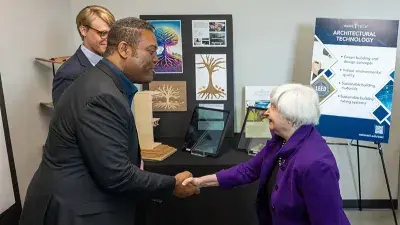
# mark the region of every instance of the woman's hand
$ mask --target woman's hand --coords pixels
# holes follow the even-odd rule
[[[213,175],[208,175],[201,177],[195,178],[197,177],[190,177],[184,180],[182,184],[184,186],[190,183],[197,187],[198,188],[214,186],[219,186],[219,184],[217,178],[215,174],[211,174]]]
[[[182,184],[184,186],[185,186],[190,183],[199,188],[200,188],[201,182],[200,178],[188,177],[190,178],[185,179]]]

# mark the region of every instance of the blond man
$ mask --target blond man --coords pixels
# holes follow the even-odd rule
[[[78,76],[98,63],[102,58],[102,54],[106,51],[108,33],[110,29],[111,25],[115,23],[115,17],[109,10],[101,6],[95,5],[91,5],[82,9],[78,14],[76,18],[76,26],[83,43],[79,47],[75,53],[60,67],[54,77],[53,82],[52,94],[53,104],[55,105],[62,94],[72,83]]]

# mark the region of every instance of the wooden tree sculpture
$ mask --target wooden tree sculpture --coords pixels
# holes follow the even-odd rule
[[[145,160],[152,160],[161,161],[173,154],[177,149],[174,147],[160,143],[161,142],[154,142],[154,134],[153,127],[158,125],[159,118],[153,118],[152,103],[152,95],[155,93],[148,91],[140,91],[135,94],[134,101],[132,105],[132,110],[134,115],[142,157]]]
[[[208,85],[205,89],[201,89],[198,93],[201,98],[210,99],[216,98],[218,99],[224,95],[226,95],[225,90],[221,87],[215,86],[213,82],[213,73],[219,70],[220,69],[225,69],[221,64],[225,63],[222,58],[215,58],[207,54],[205,59],[202,54],[201,56],[200,54],[202,61],[203,62],[195,63],[199,65],[198,69],[206,68],[208,72],[208,79],[209,77]]]
[[[161,98],[166,100],[164,101],[159,101],[155,103],[154,102],[154,106],[157,108],[170,109],[175,109],[182,105],[184,103],[182,102],[174,101],[171,99],[177,99],[180,97],[178,88],[173,88],[172,86],[164,84],[162,87],[158,87],[155,92],[155,98]]]

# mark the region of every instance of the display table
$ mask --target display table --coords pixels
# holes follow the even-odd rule
[[[202,188],[200,195],[182,199],[172,197],[160,203],[154,202],[150,203],[146,208],[146,224],[149,225],[247,225],[254,225],[258,224],[255,209],[255,201],[257,192],[258,182],[229,190],[224,190],[217,187]],[[145,162],[145,170],[163,174],[174,175],[185,170],[190,171],[196,177],[214,173],[219,170],[231,167],[241,162],[244,162],[252,158],[244,152],[235,151],[235,140],[231,138],[226,138],[222,146],[222,152],[220,156],[216,158],[193,156],[188,152],[184,152],[180,150],[183,140],[171,139],[163,139],[159,141],[177,148],[179,150],[168,158],[160,162]]]

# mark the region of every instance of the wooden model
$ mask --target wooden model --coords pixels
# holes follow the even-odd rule
[[[161,161],[168,157],[176,152],[176,148],[157,142],[154,142],[154,134],[153,127],[157,126],[160,119],[158,118],[153,118],[152,101],[152,97],[155,93],[151,91],[140,91],[135,94],[134,101],[132,108],[135,119],[141,151],[141,153],[143,160],[148,160]]]

